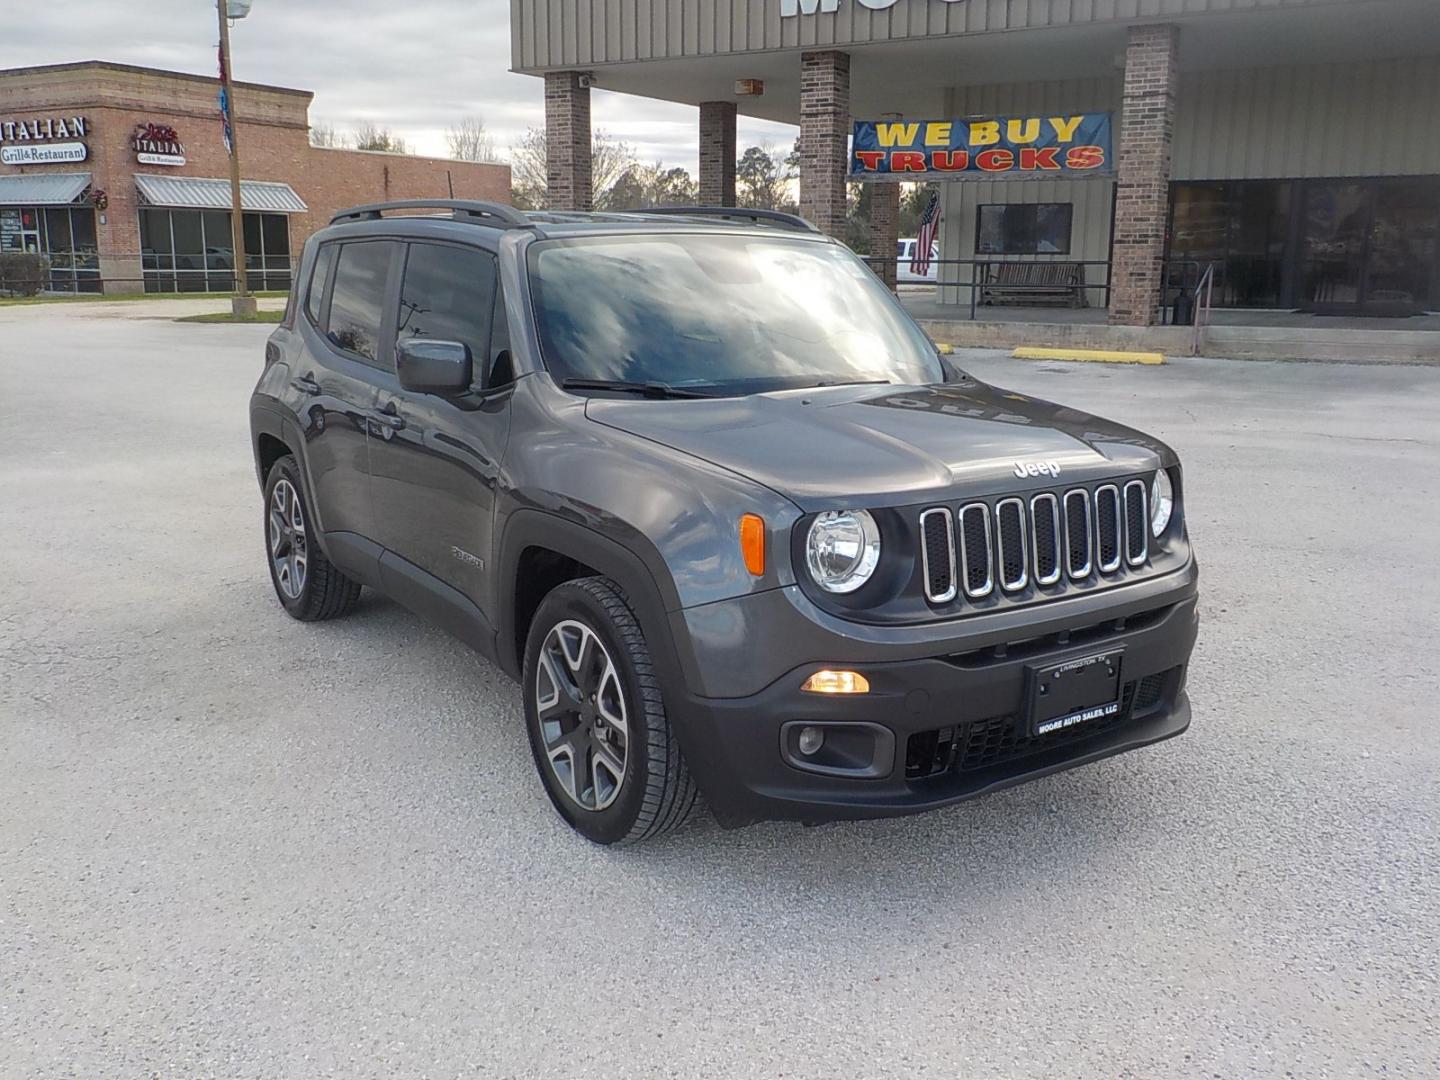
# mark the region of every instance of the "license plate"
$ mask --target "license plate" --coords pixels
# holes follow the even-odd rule
[[[1121,707],[1119,690],[1123,649],[1113,649],[1105,652],[1062,663],[1029,668],[1028,708],[1029,728],[1033,735],[1042,736],[1118,715]]]

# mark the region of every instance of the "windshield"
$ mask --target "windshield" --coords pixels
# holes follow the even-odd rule
[[[737,394],[837,383],[874,382],[925,384],[943,381],[943,371],[933,346],[883,285],[853,254],[839,246],[784,236],[678,234],[617,236],[538,242],[530,251],[530,278],[544,359],[556,381],[591,380],[713,388],[716,393]]]

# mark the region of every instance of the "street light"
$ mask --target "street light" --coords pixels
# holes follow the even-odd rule
[[[254,318],[257,308],[255,300],[249,294],[245,251],[237,118],[230,61],[229,20],[244,18],[251,12],[252,0],[217,0],[220,39],[219,52],[222,86],[224,122],[229,136],[232,241],[235,289],[232,299],[232,314],[238,318]]]

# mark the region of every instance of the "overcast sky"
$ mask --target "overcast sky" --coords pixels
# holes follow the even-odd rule
[[[254,0],[252,15],[234,25],[232,40],[235,78],[313,90],[312,123],[330,122],[343,131],[366,119],[391,128],[421,154],[445,154],[444,128],[464,115],[480,115],[503,153],[530,126],[543,126],[542,81],[509,72],[509,0]],[[213,0],[39,0],[7,19],[0,40],[0,68],[100,59],[206,74],[215,72],[216,17]],[[696,171],[696,109],[642,98],[594,91],[594,125],[633,145],[642,161],[660,160]],[[741,118],[738,144],[789,145],[795,131],[785,126]]]

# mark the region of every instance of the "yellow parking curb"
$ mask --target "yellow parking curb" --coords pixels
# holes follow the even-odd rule
[[[1017,359],[1079,361],[1155,365],[1165,364],[1164,354],[1149,352],[1132,352],[1074,349],[1040,348],[1016,348],[1011,355]]]

